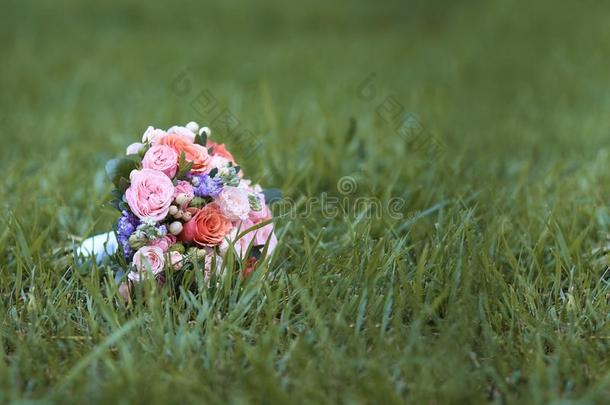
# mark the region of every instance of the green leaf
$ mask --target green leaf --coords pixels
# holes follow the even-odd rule
[[[189,204],[189,207],[194,207],[199,208],[204,206],[211,202],[211,199],[203,197],[194,197]]]
[[[207,134],[204,132],[200,133],[202,134],[197,134],[195,137],[195,143],[204,146],[206,146],[207,142]]]
[[[135,155],[127,155],[129,156],[112,159],[107,162],[105,166],[105,170],[108,177],[118,189],[120,183],[120,179],[123,178],[128,179],[132,170],[137,169],[140,162],[139,156]]]
[[[250,252],[250,257],[252,257],[258,260],[261,258],[262,253],[260,249],[260,247],[254,246],[253,246]]]
[[[109,203],[112,207],[119,211],[121,211],[121,209],[120,205],[122,201],[119,199],[112,199]]]
[[[111,194],[114,200],[115,199],[120,200],[122,198],[123,194],[120,190],[116,189],[113,189],[111,192]]]
[[[265,199],[266,204],[269,205],[281,200],[283,197],[282,191],[276,188],[271,188],[269,189],[264,189],[263,192]]]
[[[179,164],[179,169],[177,174],[176,175],[176,179],[181,179],[185,178],[187,174],[191,171],[193,164],[193,162],[186,161],[184,151],[182,151],[180,155]]]
[[[120,177],[117,187],[117,189],[121,194],[121,198],[122,196],[130,185],[130,181],[124,177]]]

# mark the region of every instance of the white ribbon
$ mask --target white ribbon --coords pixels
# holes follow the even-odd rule
[[[86,239],[85,239],[77,249],[77,257],[95,257],[96,263],[101,264],[103,260],[112,255],[115,254],[118,249],[118,243],[114,232],[106,232],[108,233],[99,234]]]

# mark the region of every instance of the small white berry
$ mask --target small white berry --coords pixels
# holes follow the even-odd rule
[[[199,126],[196,122],[192,121],[186,124],[186,128],[190,130],[192,132],[196,134],[197,134],[199,130]]]
[[[184,193],[180,193],[176,196],[175,201],[179,206],[182,206],[188,203],[189,201],[188,196]]]
[[[174,205],[171,205],[169,209],[169,213],[171,216],[175,216],[178,212],[178,207]]]
[[[183,228],[183,226],[181,222],[175,221],[176,222],[172,222],[169,226],[169,230],[171,234],[176,235],[180,234],[182,232]]]
[[[180,210],[175,214],[174,213],[174,218],[178,219],[182,218],[183,212],[184,211]]]
[[[185,210],[182,214],[182,218],[184,221],[188,221],[192,219],[192,214],[190,212],[186,211]]]
[[[211,130],[210,128],[206,126],[207,127],[202,127],[199,131],[199,135],[201,135],[205,133],[206,136],[209,137],[211,136]]]

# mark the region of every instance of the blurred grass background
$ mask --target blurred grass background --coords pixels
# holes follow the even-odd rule
[[[610,5],[596,1],[310,1],[305,3],[255,2],[5,1],[0,18],[0,170],[0,253],[1,331],[0,400],[77,398],[101,402],[274,402],[551,403],[604,403],[610,395],[607,259],[591,251],[607,242],[610,222],[608,154],[610,66]],[[346,214],[329,219],[316,207],[307,215],[277,220],[283,243],[273,261],[239,290],[226,281],[220,288],[172,301],[153,291],[128,311],[113,294],[113,283],[99,282],[103,269],[87,274],[61,265],[58,251],[76,237],[110,229],[117,215],[104,205],[111,187],[103,172],[104,163],[140,137],[147,125],[165,128],[192,120],[213,126],[214,136],[230,145],[248,176],[264,185],[277,187],[295,201],[325,193],[337,195],[336,183],[345,176],[354,177],[358,186],[349,197],[403,198],[403,219]],[[439,153],[416,147],[376,113],[388,98],[399,102],[441,146]],[[225,108],[261,143],[254,155],[215,119]],[[214,112],[197,113],[192,104],[201,91],[218,101]],[[367,88],[370,100],[362,96],[362,84],[374,74]]]

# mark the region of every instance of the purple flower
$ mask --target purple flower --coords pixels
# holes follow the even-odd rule
[[[203,174],[201,175],[193,175],[192,178],[194,189],[194,195],[197,197],[210,197],[214,198],[218,196],[222,190],[223,186],[221,179],[216,177],[212,178],[207,174]]]
[[[128,260],[131,258],[134,252],[129,243],[129,238],[140,224],[140,220],[133,214],[123,209],[122,215],[118,220],[116,226],[117,236],[118,242],[122,245],[125,256]]]

